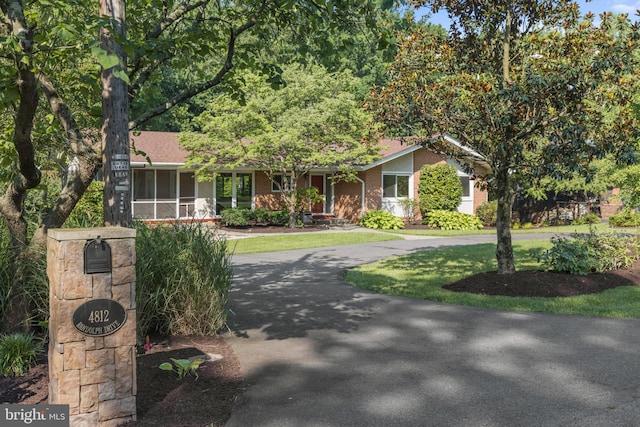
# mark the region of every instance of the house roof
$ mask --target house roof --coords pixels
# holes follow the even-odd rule
[[[138,135],[134,134],[130,134],[132,149],[130,160],[132,164],[147,164],[148,162],[145,156],[134,152],[134,148],[138,151],[143,152],[149,157],[154,165],[183,165],[187,157],[190,153],[180,147],[178,137],[179,133],[171,132],[143,131]]]
[[[173,132],[143,131],[138,134],[131,134],[132,149],[130,162],[133,166],[148,164],[147,155],[155,166],[182,166],[190,152],[181,148],[179,144],[179,133]],[[413,144],[405,140],[397,139],[381,139],[378,144],[383,147],[380,152],[381,158],[371,164],[360,166],[366,170],[423,148],[421,144]],[[460,144],[457,140],[445,135],[444,139],[469,153],[470,156],[482,159],[481,155],[473,150]],[[137,151],[145,154],[134,152]]]

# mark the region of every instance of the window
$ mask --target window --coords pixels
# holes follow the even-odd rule
[[[252,208],[253,186],[252,180],[253,176],[251,173],[217,173],[215,181],[216,213],[219,215],[222,209],[237,207],[250,209]]]
[[[470,177],[468,176],[459,176],[460,181],[462,186],[462,197],[470,197],[471,195],[471,184]]]
[[[178,174],[177,170],[163,170],[133,169],[132,173],[133,177],[133,199],[132,208],[134,217],[139,218],[152,219],[175,218],[180,214],[178,208],[179,204],[178,183]],[[192,200],[195,186],[195,178],[191,178],[192,183],[190,187],[187,181],[180,187],[180,191],[186,193]]]
[[[252,205],[252,173],[238,173],[236,176],[236,203],[237,207],[251,209]]]
[[[383,175],[383,198],[396,198],[409,197],[409,175]]]
[[[284,190],[285,184],[286,183],[288,188],[291,189],[291,176],[287,175],[285,179],[285,176],[280,174],[278,175],[274,175],[272,181],[272,192],[280,192]]]
[[[217,204],[224,208],[229,208],[233,207],[233,177],[231,173],[220,173],[216,175],[215,187],[216,193],[216,200]]]

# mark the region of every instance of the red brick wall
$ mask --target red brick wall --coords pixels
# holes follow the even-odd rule
[[[352,223],[357,223],[362,215],[362,184],[359,180],[352,182],[338,182],[333,186],[334,204],[334,213],[336,217],[349,220]],[[364,174],[359,172],[358,177],[363,179]]]
[[[353,223],[357,223],[363,215],[362,208],[362,181],[338,182],[333,186],[334,208],[335,217],[346,219]],[[381,209],[382,205],[382,166],[377,167],[358,173],[357,177],[366,182],[365,189],[365,211]],[[263,172],[257,171],[255,175],[255,208],[265,208],[271,210],[279,209],[281,205],[280,194],[271,192],[271,183]],[[420,168],[425,164],[439,164],[446,163],[445,157],[425,149],[414,150],[414,169],[413,173],[414,187],[414,198],[418,201],[418,186],[420,175]],[[474,192],[474,209],[487,200],[487,193],[475,187]],[[307,178],[300,179],[297,187],[302,188],[308,186]]]
[[[378,166],[368,170],[366,170],[364,179],[366,184],[365,189],[365,211],[378,210],[382,208],[382,166]]]
[[[263,171],[256,171],[255,176],[255,208],[263,208],[269,210],[279,210],[281,205],[280,197],[280,193],[273,193],[272,191],[271,182]]]
[[[281,193],[272,191],[272,183],[264,172],[260,171],[256,171],[255,176],[255,208],[264,208],[268,210],[279,210],[282,206],[282,198]],[[306,188],[308,184],[308,179],[306,175],[298,180],[297,187],[300,189]]]
[[[486,190],[482,190],[475,185],[476,183],[474,182],[474,214],[476,211],[477,207],[488,201],[488,194]],[[476,175],[486,175],[487,169],[482,167],[478,166],[476,168]]]

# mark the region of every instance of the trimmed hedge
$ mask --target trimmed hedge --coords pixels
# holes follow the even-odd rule
[[[463,189],[456,168],[447,164],[438,164],[436,165],[424,165],[420,170],[419,193],[419,199],[420,209],[424,217],[428,211],[439,210],[453,211],[458,207],[462,200]]]
[[[284,211],[267,211],[266,209],[260,208],[253,210],[242,208],[229,208],[222,211],[220,215],[224,225],[232,227],[244,227],[256,224],[280,226],[284,226],[288,224],[289,218],[288,212]]]

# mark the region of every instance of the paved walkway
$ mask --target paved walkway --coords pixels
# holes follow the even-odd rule
[[[427,238],[274,253],[234,256],[235,280],[231,293],[233,313],[229,317],[230,331],[225,335],[241,362],[248,385],[226,426],[449,426],[640,426],[640,319],[611,319],[494,311],[380,295],[350,287],[342,279],[347,268],[387,257],[446,246],[494,241],[495,236],[475,236],[461,238]]]

